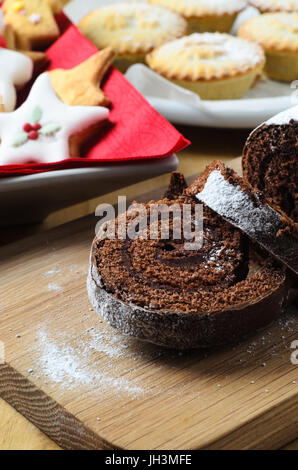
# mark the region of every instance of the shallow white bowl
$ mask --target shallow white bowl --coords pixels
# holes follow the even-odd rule
[[[25,223],[38,222],[44,219],[50,213],[76,203],[81,202],[147,179],[173,171],[178,167],[178,161],[176,154],[166,158],[116,164],[107,164],[94,168],[83,168],[48,172],[32,175],[0,179],[0,226],[4,226]]]

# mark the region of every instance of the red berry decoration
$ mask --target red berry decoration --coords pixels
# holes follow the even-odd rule
[[[23,130],[28,133],[33,129],[30,123],[25,123],[23,127]]]
[[[36,131],[40,130],[42,126],[41,125],[40,123],[35,123],[33,126],[33,130],[37,130]]]
[[[31,130],[28,134],[28,138],[31,140],[35,140],[38,139],[38,132],[35,130]]]

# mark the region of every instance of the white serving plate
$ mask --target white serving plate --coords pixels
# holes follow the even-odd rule
[[[289,108],[294,105],[290,98],[283,97],[263,99],[243,99],[240,107],[233,100],[222,101],[205,101],[205,110],[196,108],[188,105],[154,97],[146,96],[146,98],[155,109],[168,120],[175,124],[209,127],[243,129],[255,128],[256,127],[276,114]]]
[[[140,77],[136,80],[132,73],[126,76],[132,84],[141,92],[155,109],[167,119],[173,123],[178,124],[212,127],[231,128],[254,128],[274,115],[296,104],[297,100],[293,89],[287,84],[270,81],[258,84],[256,88],[250,91],[245,98],[238,100],[214,101],[201,101],[200,105],[191,105],[187,99],[184,103],[180,93],[179,98],[171,89],[165,94],[168,96],[161,96],[159,80],[151,81],[151,86],[144,87],[144,80]],[[92,10],[104,4],[118,3],[120,0],[78,0],[74,0],[66,6],[65,10],[70,19],[75,23]],[[256,9],[249,7],[239,15],[230,33],[236,34],[239,26],[242,22],[258,14]]]
[[[12,225],[25,223],[40,222],[50,213],[66,207],[113,191],[132,184],[140,182],[153,177],[176,170],[179,162],[175,154],[166,158],[116,164],[107,164],[94,168],[87,168],[53,171],[32,175],[0,179],[0,226]]]

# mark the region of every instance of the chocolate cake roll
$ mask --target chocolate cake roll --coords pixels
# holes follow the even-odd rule
[[[244,235],[207,207],[203,207],[203,245],[190,250],[186,242],[190,235],[184,232],[182,239],[175,231],[176,214],[170,211],[170,230],[167,238],[162,235],[162,215],[169,208],[182,208],[187,204],[192,215],[191,222],[194,226],[198,221],[196,215],[197,198],[186,189],[183,177],[177,173],[172,176],[172,183],[164,199],[155,203],[162,214],[154,230],[147,224],[152,203],[144,204],[137,223],[139,230],[138,237],[133,239],[123,236],[119,217],[116,222],[116,237],[96,236],[92,246],[90,268],[87,285],[90,301],[97,312],[111,325],[126,334],[163,346],[180,349],[217,346],[239,339],[266,325],[279,316],[286,304],[288,295],[288,286],[284,269],[268,255],[255,250]],[[126,228],[134,219],[135,215],[128,211],[126,215]],[[195,182],[199,187],[202,183],[200,178]]]
[[[284,213],[296,223],[298,223],[298,105],[288,110],[277,115],[256,129],[249,137],[244,148],[243,155],[243,177],[255,188],[262,192],[268,203],[270,205],[278,211]]]
[[[205,171],[198,180],[187,190],[189,194],[196,196],[198,200],[206,205],[231,224],[250,237],[253,242],[257,242],[260,246],[270,253],[289,268],[297,275],[298,273],[298,238],[297,225],[290,218],[274,209],[266,201],[266,199],[260,191],[254,190],[248,182],[242,178],[233,170],[226,167],[221,161],[214,161]]]

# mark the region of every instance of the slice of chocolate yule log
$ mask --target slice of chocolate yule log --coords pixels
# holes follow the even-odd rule
[[[289,290],[286,269],[267,253],[254,246],[244,234],[205,205],[203,205],[203,243],[189,250],[187,233],[183,231],[183,237],[178,237],[174,229],[176,220],[175,211],[170,212],[170,228],[168,237],[164,237],[162,231],[163,212],[174,206],[180,209],[184,217],[183,207],[190,207],[193,225],[197,224],[196,209],[199,205],[196,195],[205,183],[205,177],[200,177],[187,189],[182,175],[174,172],[170,187],[163,199],[155,203],[161,214],[154,229],[148,222],[153,201],[142,205],[143,210],[138,213],[137,225],[139,229],[138,237],[132,238],[123,235],[123,219],[127,227],[134,222],[135,213],[130,211],[116,219],[116,237],[110,237],[107,230],[96,237],[92,246],[90,268],[87,284],[90,301],[97,312],[111,325],[126,334],[163,346],[180,349],[217,346],[237,340],[265,326],[278,317],[287,305]]]
[[[227,167],[221,161],[215,161],[209,165],[199,179],[188,189],[188,193],[197,197],[199,201],[205,204],[223,218],[235,227],[240,229],[245,234],[289,268],[297,275],[298,271],[298,226],[294,221],[281,211],[276,210],[268,204],[262,192],[258,190],[253,189],[249,183],[232,169]]]
[[[298,223],[298,105],[275,116],[254,130],[249,137],[244,148],[242,164],[243,164],[243,178],[250,183],[253,188],[261,191],[269,205],[276,209],[277,211],[285,213],[294,223]]]

